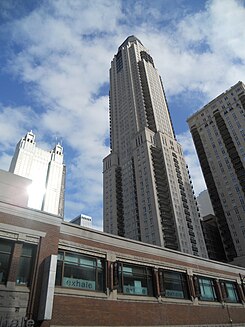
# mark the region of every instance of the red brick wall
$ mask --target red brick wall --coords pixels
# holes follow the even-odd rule
[[[28,307],[27,312],[27,316],[37,320],[37,316],[39,305],[40,296],[42,283],[42,279],[43,265],[45,258],[53,254],[58,254],[58,248],[60,232],[60,227],[58,226],[40,222],[33,220],[1,212],[0,215],[0,219],[2,223],[10,224],[14,226],[24,227],[30,229],[47,233],[46,234],[45,237],[41,238],[37,251],[37,258],[36,269],[32,280],[32,284],[30,290],[30,298]],[[16,242],[15,246],[9,274],[9,280],[15,282],[16,278],[18,264],[21,251],[22,245]]]
[[[55,296],[53,311],[53,318],[50,325],[76,326],[152,326],[204,324],[230,324],[229,313],[232,319],[233,323],[245,323],[245,308],[241,305],[234,306],[229,306],[229,311],[219,303],[217,306],[211,305],[176,304],[153,303],[114,301],[102,299],[79,298],[64,296]]]

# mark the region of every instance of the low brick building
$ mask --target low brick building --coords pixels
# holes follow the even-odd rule
[[[1,192],[0,213],[0,325],[13,327],[54,326],[245,326],[245,286],[243,282],[245,269],[196,257],[108,234],[82,227],[63,221],[61,217],[27,208],[25,199],[15,204],[15,198],[4,197],[5,192]],[[1,180],[8,180],[6,174],[0,175],[0,188],[13,186],[1,182]]]

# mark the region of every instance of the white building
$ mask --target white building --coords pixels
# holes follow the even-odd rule
[[[176,140],[161,79],[156,69],[152,58],[146,49],[136,37],[130,35],[119,48],[111,63],[110,76],[110,137],[111,153],[104,159],[103,168],[104,179],[103,183],[104,191],[104,231],[110,233],[192,254],[199,256],[208,257],[201,228],[199,216],[188,169],[183,154],[181,146]]]
[[[62,216],[64,215],[64,203],[65,181],[65,166],[63,162],[63,148],[59,143],[49,152],[36,147],[35,136],[32,131],[26,134],[18,143],[10,165],[9,172],[31,179],[32,183],[29,189],[29,197],[28,206],[32,208],[48,212],[54,214]]]
[[[245,85],[241,82],[238,83],[217,97],[189,118],[188,122],[208,189],[218,224],[228,262],[236,259],[245,264]]]
[[[72,223],[80,226],[87,227],[91,228],[92,226],[92,217],[82,214],[81,214],[74,218],[75,219],[70,220],[70,223]]]

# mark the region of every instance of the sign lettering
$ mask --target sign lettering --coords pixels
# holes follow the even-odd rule
[[[95,281],[91,281],[87,280],[79,279],[64,277],[62,282],[62,286],[73,288],[78,288],[90,290],[95,290]]]
[[[20,320],[16,319],[4,319],[2,316],[0,319],[0,327],[33,327],[34,325],[34,320],[26,318],[27,317],[22,317]]]

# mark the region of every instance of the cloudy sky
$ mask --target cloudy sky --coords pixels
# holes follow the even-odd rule
[[[70,219],[81,213],[92,215],[95,228],[102,228],[102,159],[109,153],[108,142],[108,72],[111,60],[126,37],[133,34],[138,37],[150,52],[163,81],[176,134],[183,147],[193,180],[196,194],[200,193],[205,187],[186,122],[187,117],[199,109],[213,98],[240,80],[245,81],[245,0],[120,0],[0,0],[0,169],[7,170],[17,142],[28,130],[33,130],[36,135],[37,145],[47,150],[53,147],[57,139],[61,141],[64,147],[67,170],[65,219]]]

